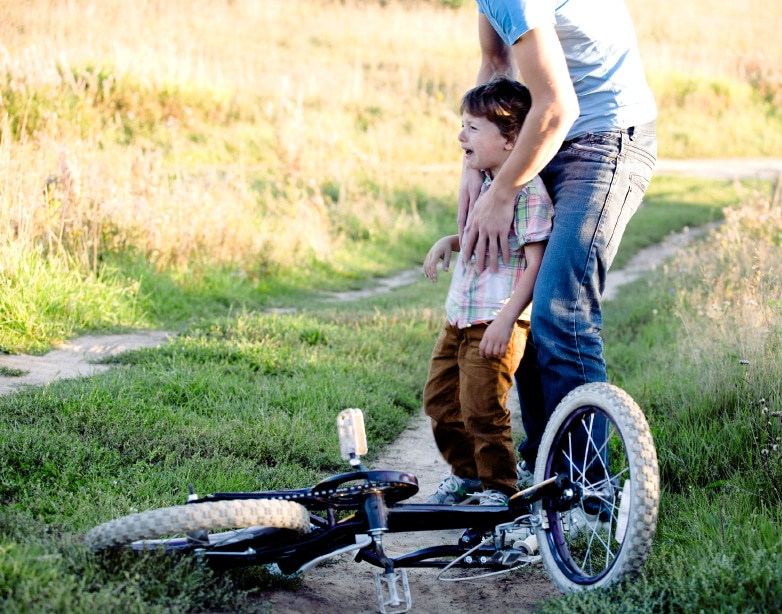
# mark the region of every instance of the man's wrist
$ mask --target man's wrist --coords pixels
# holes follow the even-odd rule
[[[518,189],[514,186],[506,187],[493,181],[489,191],[492,191],[493,200],[496,207],[506,207],[513,208],[515,205],[516,197],[518,193]]]

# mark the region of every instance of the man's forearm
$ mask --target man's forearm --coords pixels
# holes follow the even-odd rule
[[[556,154],[566,136],[572,122],[563,120],[563,116],[546,110],[541,111],[532,108],[526,119],[513,150],[501,169],[494,178],[490,187],[500,202],[514,204],[516,195],[520,189],[534,178]]]

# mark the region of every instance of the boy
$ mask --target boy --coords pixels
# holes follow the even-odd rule
[[[528,324],[519,320],[523,310],[531,303],[533,287],[543,254],[544,244],[551,232],[554,212],[552,203],[540,179],[536,177],[520,189],[509,234],[509,264],[500,259],[498,271],[493,274],[487,265],[476,271],[475,259],[465,261],[463,252],[459,255],[446,302],[447,320],[433,350],[424,396],[424,410],[431,419],[436,444],[452,469],[426,503],[455,504],[467,501],[473,492],[481,490],[481,505],[507,505],[508,498],[517,491],[517,474],[509,413],[506,403],[513,376],[521,360],[529,329]],[[458,136],[467,167],[483,171],[485,191],[509,156],[531,104],[530,92],[514,79],[498,78],[475,88],[466,93],[461,104],[462,129]],[[452,251],[459,251],[459,236],[455,235],[441,238],[430,250],[424,262],[424,274],[433,282],[437,280],[436,270],[438,261],[443,259],[443,269],[448,270]]]

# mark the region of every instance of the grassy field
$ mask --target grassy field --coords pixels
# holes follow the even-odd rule
[[[373,451],[393,439],[419,405],[427,361],[441,319],[445,285],[421,282],[388,295],[335,308],[318,302],[318,291],[362,287],[370,277],[418,266],[431,241],[454,227],[459,97],[473,83],[478,61],[474,8],[466,3],[299,0],[155,1],[136,3],[38,0],[0,0],[0,349],[41,352],[74,334],[136,327],[171,328],[181,333],[173,345],[124,355],[107,374],[0,397],[0,610],[11,612],[143,612],[254,611],[263,606],[264,570],[220,576],[162,558],[98,557],[85,550],[80,538],[92,525],[132,511],[179,502],[189,481],[201,491],[295,486],[340,466],[332,425],[335,411],[352,405],[365,409]],[[782,601],[780,401],[780,201],[770,184],[656,177],[621,246],[615,267],[672,230],[725,218],[723,227],[605,307],[605,338],[611,378],[638,399],[652,425],[662,468],[663,508],[653,555],[640,582],[608,592],[566,597],[541,606],[542,611],[591,612],[771,611]],[[684,7],[669,0],[628,0],[660,111],[661,156],[782,156],[780,3],[756,0],[744,5],[708,0]],[[264,308],[299,306],[297,315],[268,315]]]
[[[307,301],[300,314],[274,315],[250,311],[191,324],[166,348],[134,352],[113,360],[116,368],[96,377],[62,382],[0,398],[0,520],[0,605],[7,612],[132,612],[263,611],[263,588],[276,581],[261,569],[215,576],[193,565],[161,557],[95,556],[80,543],[84,532],[99,522],[140,510],[182,502],[188,482],[201,491],[294,487],[342,467],[332,421],[336,411],[350,405],[364,408],[373,453],[395,437],[418,408],[429,354],[442,319],[445,283],[432,285],[422,280],[407,288],[336,307]],[[663,494],[660,523],[652,557],[639,582],[611,591],[553,599],[539,607],[544,612],[590,612],[771,611],[782,593],[782,555],[779,544],[782,462],[778,449],[782,395],[779,382],[782,296],[779,277],[782,220],[779,203],[771,206],[771,185],[745,183],[742,204],[728,210],[725,225],[649,277],[631,286],[605,308],[606,355],[612,380],[630,392],[647,412],[658,448]],[[690,221],[707,220],[715,213],[710,195],[735,189],[730,183],[672,180],[669,190],[710,196],[680,204],[651,199],[649,213],[690,209]],[[628,239],[646,227],[634,220]]]
[[[459,98],[474,82],[479,56],[471,2],[282,0],[154,1],[141,6],[115,1],[0,0],[0,274],[0,348],[39,351],[80,331],[136,327],[172,327],[193,317],[282,304],[305,288],[347,288],[367,278],[419,264],[431,240],[452,228],[459,158],[456,140]],[[660,154],[665,157],[782,155],[780,96],[782,45],[772,31],[782,11],[774,0],[752,0],[752,11],[726,1],[708,0],[683,10],[671,1],[630,0],[648,73],[659,104]]]

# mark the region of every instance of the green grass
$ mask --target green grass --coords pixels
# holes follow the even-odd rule
[[[650,75],[650,85],[654,91],[659,110],[657,123],[661,155],[667,158],[755,157],[778,156],[782,148],[782,116],[777,99],[780,87],[778,78],[769,82],[759,79],[755,81],[690,73],[667,72]]]
[[[20,369],[3,366],[0,369],[0,376],[9,377],[20,377],[25,375],[30,372]]]
[[[653,177],[645,196],[642,205],[630,221],[612,266],[615,270],[623,268],[634,254],[647,247],[658,244],[670,233],[680,231],[685,228],[696,228],[722,219],[722,209],[737,204],[754,183],[749,181],[737,184],[731,181],[661,175]]]
[[[214,577],[194,564],[181,566],[162,556],[138,561],[127,557],[90,555],[80,543],[81,535],[95,524],[140,510],[184,502],[187,484],[194,483],[199,492],[266,489],[302,486],[343,468],[333,422],[339,409],[362,407],[374,453],[397,436],[420,406],[420,390],[441,313],[420,306],[441,303],[443,289],[419,282],[381,312],[372,304],[357,304],[348,309],[331,309],[315,314],[277,316],[246,313],[194,325],[163,349],[133,351],[111,361],[119,367],[92,378],[57,382],[46,387],[0,398],[0,502],[0,608],[4,611],[238,611],[252,605],[243,591],[246,573]]]
[[[213,575],[193,565],[175,564],[168,558],[93,555],[81,545],[82,535],[95,524],[136,511],[183,502],[189,482],[200,492],[301,486],[342,468],[333,422],[339,409],[362,407],[373,455],[394,439],[418,409],[429,356],[441,322],[446,283],[430,284],[422,280],[411,286],[348,304],[319,304],[311,289],[291,284],[290,301],[302,310],[297,314],[274,315],[228,305],[196,306],[193,298],[178,294],[185,323],[178,338],[164,347],[131,352],[110,360],[116,368],[91,378],[62,381],[0,398],[0,521],[0,604],[4,611],[248,611],[259,604],[247,592],[278,582],[261,570]],[[660,524],[652,556],[639,583],[613,590],[549,600],[540,611],[762,611],[780,595],[780,516],[782,463],[774,446],[782,427],[761,411],[780,411],[778,325],[763,348],[743,352],[717,339],[707,352],[684,336],[693,326],[680,310],[688,304],[697,316],[699,299],[709,305],[718,299],[693,295],[697,273],[709,267],[683,260],[631,285],[604,308],[606,356],[612,380],[630,392],[647,412],[658,449],[663,490]],[[628,227],[628,244],[641,244],[643,236],[673,230],[671,220],[711,219],[737,196],[730,184],[662,178],[643,209],[649,221]],[[746,227],[741,248],[729,246],[738,263],[744,250],[766,260],[776,252],[762,249],[761,232]],[[780,309],[772,261],[766,261],[773,272],[755,282],[767,291],[764,309]],[[241,294],[256,284],[238,277],[210,291]],[[718,338],[720,320],[702,316],[698,339]],[[145,304],[175,302],[169,295],[149,292]],[[732,240],[727,233],[702,245],[716,249]],[[711,293],[734,282],[723,279],[703,284]],[[737,331],[753,319],[742,314],[727,330]],[[762,209],[744,215],[748,225],[762,219]],[[695,250],[696,258],[721,258]],[[751,357],[750,371],[738,355]],[[757,190],[768,195],[770,187],[758,184]]]

